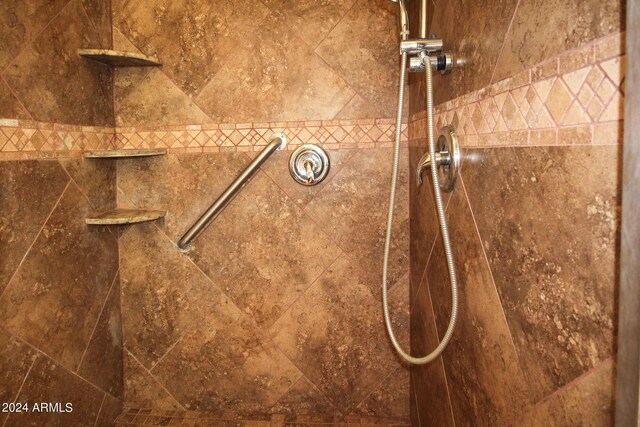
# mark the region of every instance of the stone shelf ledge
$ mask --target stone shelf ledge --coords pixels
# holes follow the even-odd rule
[[[86,224],[91,225],[124,225],[133,224],[157,220],[166,216],[166,211],[162,210],[148,210],[126,209],[115,209],[115,210],[99,214],[85,219]]]
[[[84,153],[84,157],[86,158],[105,159],[109,158],[116,159],[121,158],[144,157],[166,155],[166,149],[145,149],[139,150],[127,149],[125,150],[106,150],[88,151]]]
[[[80,56],[100,62],[112,67],[124,67],[157,66],[162,65],[156,57],[144,55],[139,53],[101,49],[79,49],[78,52]]]

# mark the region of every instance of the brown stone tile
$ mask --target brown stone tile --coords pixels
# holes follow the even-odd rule
[[[0,38],[3,42],[3,47],[0,53],[0,69],[4,69],[24,48],[28,42],[37,36],[49,22],[64,6],[68,4],[66,0],[38,0],[30,3],[16,2],[3,2],[0,6]]]
[[[496,66],[494,82],[528,68],[546,59],[605,35],[622,30],[623,18],[622,2],[616,1],[601,2],[596,0],[583,1],[579,0],[561,1],[522,0],[515,13],[509,34],[506,37],[501,54]]]
[[[304,41],[314,48],[319,44],[342,18],[353,5],[356,0],[330,0],[319,2],[311,0],[296,1],[292,0],[267,0],[263,3],[275,13],[281,15],[280,19],[293,29]]]
[[[39,235],[15,276],[0,299],[0,320],[6,328],[48,354],[70,370],[76,370],[88,343],[118,267],[117,256],[117,242],[107,229],[99,227],[87,227],[83,221],[93,210],[75,185],[70,184]]]
[[[153,158],[120,160],[118,164],[118,185],[121,193],[120,202],[140,208],[168,210],[168,215],[160,224],[171,239],[175,241],[187,231],[249,163],[247,156],[242,153],[202,154],[204,155],[169,155]]]
[[[330,166],[329,172],[324,181],[315,186],[305,186],[298,183],[292,178],[289,172],[289,159],[292,153],[291,151],[276,152],[261,168],[298,206],[304,207],[318,195],[351,157],[354,151],[352,150],[325,150],[329,158]]]
[[[126,402],[133,402],[140,407],[152,407],[158,409],[177,410],[184,409],[152,375],[125,349],[124,354],[124,380],[125,378],[124,396]]]
[[[220,293],[219,289],[183,255],[178,252],[174,244],[152,223],[133,226],[120,238],[120,267],[122,298],[123,331],[125,345],[147,369],[151,369],[158,361],[183,335],[199,325],[208,314],[217,308],[216,298]]]
[[[121,401],[113,397],[106,393],[101,407],[98,418],[96,421],[95,427],[109,427],[113,426],[116,419],[121,413],[123,408]],[[122,359],[122,353],[121,356]]]
[[[225,410],[240,413],[266,413],[291,386],[301,377],[301,373],[254,323],[220,292],[209,292],[207,298],[216,305],[202,323],[203,327],[190,330],[160,362],[151,372],[190,410]]]
[[[347,120],[365,118],[378,118],[385,117],[390,113],[390,109],[386,105],[383,109],[382,106],[367,101],[356,93],[353,98],[339,111],[334,119]],[[391,97],[388,101],[391,102]]]
[[[345,81],[341,78],[286,26],[281,24],[274,16],[269,16],[256,31],[253,37],[242,44],[230,59],[212,79],[197,97],[196,100],[214,121],[233,122],[244,122],[296,120],[332,120],[344,106],[353,97],[354,93]]]
[[[116,113],[116,126],[153,126],[173,124],[194,124],[206,122],[210,119],[191,98],[183,92],[159,69],[154,68],[147,72],[141,71],[134,72],[130,71],[118,74],[117,86],[115,102]]]
[[[163,64],[163,70],[188,96],[195,96],[220,69],[229,55],[237,55],[236,48],[254,38],[256,29],[269,11],[261,2],[243,1],[211,3],[205,0],[197,0],[184,5],[168,0],[133,1],[129,0],[113,0],[114,26],[119,30],[146,54],[157,56]]]
[[[0,198],[2,202],[2,209],[0,213],[0,257],[3,261],[0,265],[0,293],[6,287],[21,261],[57,202],[70,179],[57,162],[47,161],[17,161],[15,162],[0,162]]]
[[[259,173],[244,188],[206,230],[202,233],[194,244],[194,249],[189,255],[194,261],[234,302],[243,311],[251,315],[260,327],[270,327],[331,263],[339,255],[339,249],[321,228],[317,225],[263,174]]]
[[[113,124],[112,87],[112,77],[109,68],[97,63],[80,58],[77,54],[78,48],[90,46],[99,46],[99,38],[82,7],[80,0],[73,0],[57,17],[3,73],[4,79],[34,118],[40,121],[107,126]]]
[[[301,416],[310,415],[321,415],[329,417],[342,415],[317,388],[303,375],[276,403],[271,409],[271,412],[275,414],[285,414],[287,420],[295,420]]]
[[[442,76],[437,72],[434,76],[434,95],[436,105],[461,95],[487,86],[491,81],[500,50],[517,4],[517,0],[504,0],[488,2],[467,2],[463,0],[456,0],[451,2],[437,1],[430,31],[443,39],[447,51],[455,52],[459,57],[467,60],[467,65],[456,69],[450,74]],[[494,77],[494,81],[500,80]]]
[[[356,415],[395,419],[399,422],[402,421],[409,422],[409,406],[410,402],[409,391],[409,369],[402,367],[397,369],[376,388],[351,414]]]
[[[118,274],[115,279],[106,302],[96,326],[77,373],[85,379],[113,396],[123,398],[123,352],[120,295],[120,282]]]
[[[566,388],[555,394],[535,407],[514,424],[518,427],[548,425],[560,427],[567,427],[579,425],[602,426],[613,426],[615,407],[614,403],[615,385],[615,368],[613,359],[605,362],[571,384]]]
[[[382,0],[364,1],[358,0],[340,22],[315,50],[337,73],[345,79],[365,101],[372,104],[387,117],[394,117],[396,106],[393,100],[397,97],[398,74],[398,33],[395,13],[397,7],[389,2]],[[359,46],[356,51],[353,46]]]
[[[378,386],[380,379],[398,367],[398,363],[387,339],[380,307],[378,277],[372,280],[369,273],[358,269],[345,256],[339,258],[270,329],[270,333],[276,343],[282,350],[343,414],[349,413]],[[393,314],[400,341],[406,345],[408,338],[408,327],[395,310]],[[407,292],[400,292],[401,286],[397,286],[390,294],[392,305],[397,301],[407,302],[403,299]]]
[[[112,42],[111,4],[111,0],[82,0],[82,3],[90,20],[98,33],[101,48],[107,49],[111,48]]]
[[[382,261],[391,179],[391,170],[393,159],[393,149],[357,150],[336,176],[327,185],[305,208],[305,212],[321,225],[324,229],[349,256],[378,278],[382,278]],[[407,150],[401,150],[393,231],[389,267],[389,284],[393,284],[406,273],[409,267],[409,259],[407,251],[409,244],[408,225],[408,159]]]
[[[82,158],[67,158],[59,160],[61,164],[71,177],[82,192],[88,199],[96,211],[102,212],[114,209],[116,206],[116,162],[108,159],[103,160],[95,159],[90,160]]]
[[[417,187],[416,176],[416,167],[420,159],[426,151],[423,147],[410,147],[409,152],[409,185],[410,213],[410,259],[411,281],[413,289],[412,294],[412,300],[422,279],[431,250],[439,228],[435,207],[435,203],[429,170],[425,170],[423,175],[424,181],[422,186]]]
[[[463,186],[459,186],[453,194],[447,210],[449,227],[459,283],[459,316],[454,335],[443,355],[443,360],[450,389],[452,408],[456,424],[472,424],[480,420],[486,425],[503,425],[525,410],[531,401],[530,392],[518,362],[518,358],[500,302],[499,296],[492,279],[466,198]],[[442,239],[438,238],[428,266],[427,273],[439,336],[443,336],[448,325],[451,309],[451,292]]]
[[[0,329],[0,402],[7,403],[13,402],[17,396],[21,386],[37,355],[36,351],[26,344],[18,340],[3,329]],[[5,412],[0,415],[0,422],[3,424],[8,415]]]
[[[420,425],[454,426],[449,394],[442,357],[440,357],[433,362],[425,365],[412,365],[410,369],[415,396],[411,396],[415,400],[412,406],[415,408],[416,413],[412,419],[417,418]],[[419,286],[411,312],[410,328],[411,346],[411,354],[417,357],[425,356],[436,348],[439,341],[437,333],[427,279],[426,275]]]
[[[4,81],[0,80],[0,117],[6,118],[21,119],[27,120],[32,118],[29,113],[14,95]]]
[[[618,184],[618,147],[564,147],[507,148],[496,150],[470,150],[467,155],[476,161],[466,163],[465,184],[520,360],[520,364],[538,400],[577,377],[614,353],[616,261],[620,199]]]
[[[19,414],[10,414],[5,426],[45,425],[50,426],[81,426],[94,425],[98,415],[104,395],[103,393],[45,356],[39,356],[35,362],[16,401],[31,403],[30,411]],[[38,412],[32,409],[36,402],[60,403],[64,409],[68,403],[72,405],[72,412]]]

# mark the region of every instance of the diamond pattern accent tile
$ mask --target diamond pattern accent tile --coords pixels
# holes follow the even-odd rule
[[[516,140],[533,145],[567,144],[568,139],[558,137],[569,132],[592,132],[593,125],[618,126],[623,117],[625,68],[623,55],[618,51],[606,56],[582,55],[591,59],[591,63],[569,61],[576,52],[572,51],[547,59],[545,63],[562,63],[565,67],[556,68],[543,79],[524,84],[520,74],[436,106],[435,122],[438,129],[446,125],[453,125],[461,139],[461,144],[469,146],[510,145]],[[421,112],[410,118],[410,145],[422,145],[426,135],[425,114]],[[620,38],[620,34],[608,36],[580,48],[587,54],[609,38]],[[592,143],[609,144],[620,143],[612,133],[609,138],[594,138]],[[534,75],[543,64],[539,64],[521,74]]]

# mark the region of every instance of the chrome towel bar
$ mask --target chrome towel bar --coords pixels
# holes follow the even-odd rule
[[[274,134],[270,140],[270,142],[239,176],[233,182],[224,192],[179,240],[177,244],[179,250],[183,252],[187,252],[191,250],[194,241],[208,226],[233,198],[237,194],[244,184],[248,182],[258,169],[274,152],[279,151],[285,148],[287,143],[286,137],[282,134]]]

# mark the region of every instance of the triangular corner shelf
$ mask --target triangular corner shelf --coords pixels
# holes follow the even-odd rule
[[[134,67],[157,66],[162,65],[156,57],[155,57],[133,52],[120,51],[104,49],[79,49],[78,52],[80,56],[100,62],[113,67]]]

